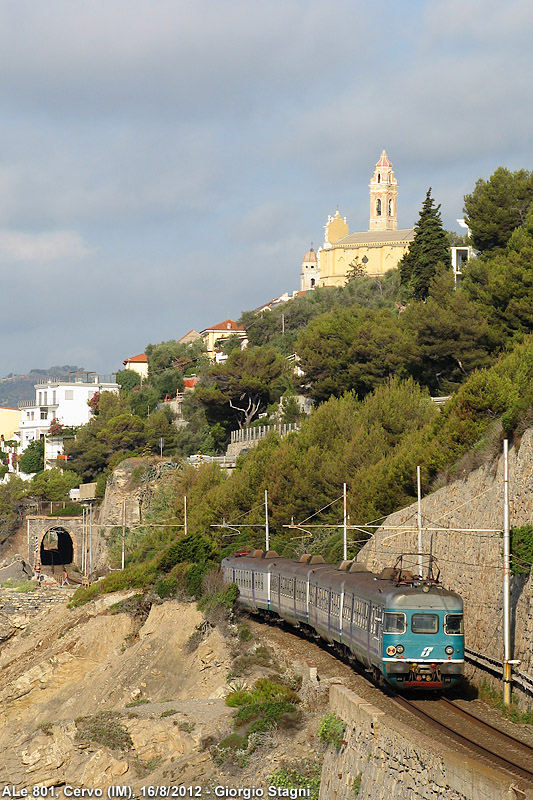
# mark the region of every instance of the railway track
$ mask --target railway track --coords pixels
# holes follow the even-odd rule
[[[312,639],[302,631],[284,623],[268,622],[270,628],[279,630],[281,634],[289,634],[290,638],[298,637],[333,660],[342,662],[351,671],[377,690],[392,703],[418,718],[425,724],[434,725],[452,744],[459,744],[473,756],[489,766],[505,770],[521,783],[527,789],[533,788],[533,747],[526,742],[486,722],[447,698],[431,699],[427,696],[422,699],[409,699],[395,693],[376,681],[359,665],[336,653],[323,641]],[[370,702],[376,703],[376,699],[369,699]],[[385,713],[391,713],[390,709]]]
[[[394,701],[397,705],[422,719],[427,720],[472,752],[481,757],[492,766],[502,767],[516,777],[527,782],[528,787],[533,787],[533,747],[522,740],[484,721],[447,698],[431,699],[411,699],[395,696]]]

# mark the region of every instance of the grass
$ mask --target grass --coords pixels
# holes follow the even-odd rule
[[[248,653],[235,658],[232,669],[227,676],[228,680],[241,677],[253,668],[257,666],[270,667],[273,663],[273,659],[270,651],[265,645],[259,645]]]
[[[38,584],[35,580],[31,579],[8,579],[1,584],[1,588],[15,589],[18,592],[23,593],[27,592],[34,591],[38,588]]]
[[[270,777],[270,785],[287,791],[287,796],[296,796],[295,791],[303,789],[307,789],[309,792],[308,797],[312,800],[318,800],[319,795],[322,764],[318,761],[313,761],[306,760],[302,761],[282,764]],[[289,794],[292,790],[293,794]]]
[[[146,698],[138,698],[126,704],[125,707],[128,708],[136,707],[142,705],[147,704],[151,701],[150,700]]]
[[[162,712],[160,715],[160,718],[165,718],[177,714],[178,712],[177,710],[172,708]]]
[[[49,736],[53,736],[53,723],[49,722],[45,722],[38,725],[38,730],[42,731],[45,735]]]
[[[137,777],[142,778],[146,777],[151,772],[158,767],[162,759],[160,756],[155,756],[149,759],[144,760],[138,757],[133,758],[130,762],[136,773]]]
[[[524,712],[519,711],[516,701],[512,702],[511,706],[506,706],[504,702],[502,693],[486,681],[482,681],[478,687],[478,698],[494,709],[498,710],[501,715],[507,718],[510,722],[522,724],[533,725],[533,710],[528,710]]]
[[[128,750],[132,748],[133,744],[131,737],[126,727],[122,724],[120,714],[110,711],[101,711],[94,715],[78,718],[75,721],[77,729],[76,739],[80,741],[93,742],[103,745],[113,750]]]

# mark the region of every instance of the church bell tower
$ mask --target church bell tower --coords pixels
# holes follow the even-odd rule
[[[397,230],[397,189],[398,185],[392,168],[393,164],[389,161],[385,150],[383,150],[380,158],[376,164],[374,172],[369,184],[370,194],[370,214],[369,231],[380,230]]]

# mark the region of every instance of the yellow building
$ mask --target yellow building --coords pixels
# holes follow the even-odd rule
[[[369,276],[379,277],[389,270],[396,267],[414,239],[414,229],[397,229],[397,196],[398,186],[391,163],[384,149],[370,181],[370,218],[368,231],[350,234],[346,218],[341,218],[338,209],[334,217],[329,216],[325,229],[325,242],[319,250],[319,286],[344,286],[348,274],[355,265],[363,269]]]
[[[123,361],[124,369],[128,369],[134,371],[139,374],[142,380],[146,379],[148,376],[148,359],[145,353],[142,353],[135,356],[128,358]]]
[[[6,441],[12,439],[13,435],[20,427],[21,413],[21,409],[13,409],[4,407],[0,407],[0,434]]]
[[[220,349],[220,345],[224,339],[234,336],[240,337],[242,350],[248,345],[246,330],[238,325],[234,320],[228,319],[200,332],[200,335],[204,341],[206,348],[206,354],[212,361],[221,362],[225,361],[227,357]]]

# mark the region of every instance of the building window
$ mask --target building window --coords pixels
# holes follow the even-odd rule
[[[381,181],[381,176],[379,173],[377,177],[377,182],[380,183]]]
[[[40,410],[40,419],[42,420],[46,420],[47,418],[47,409],[46,407],[42,407]]]
[[[73,391],[72,389],[68,390],[69,389],[65,390],[65,400],[73,400]]]
[[[393,201],[391,200],[389,200],[389,212],[388,210],[389,216],[391,216],[393,215]]]
[[[376,216],[381,216],[381,199],[378,199],[376,203]]]

